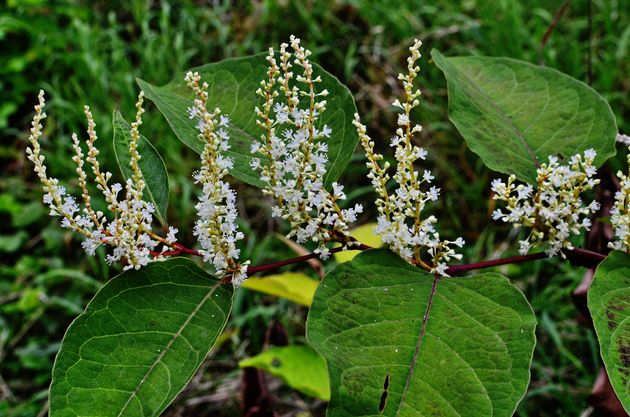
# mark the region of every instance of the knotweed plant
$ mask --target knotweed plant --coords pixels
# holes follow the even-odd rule
[[[439,200],[440,188],[430,185],[435,178],[430,171],[425,169],[422,174],[414,168],[417,162],[426,160],[428,151],[414,144],[415,135],[422,131],[422,126],[413,122],[411,116],[411,110],[419,105],[420,89],[414,89],[414,81],[419,71],[416,61],[421,57],[420,50],[422,42],[416,39],[414,43],[409,49],[411,54],[407,60],[407,74],[399,74],[398,79],[402,81],[405,94],[402,102],[397,98],[393,104],[399,111],[396,134],[390,141],[390,146],[395,150],[396,170],[393,176],[396,187],[393,191],[388,190],[388,183],[391,178],[388,172],[390,164],[386,162],[381,165],[384,156],[375,152],[374,141],[368,136],[366,127],[361,123],[359,115],[355,114],[353,122],[367,156],[368,176],[377,195],[378,225],[375,230],[383,242],[404,259],[440,275],[447,275],[447,263],[452,259],[461,259],[461,254],[457,254],[451,245],[462,247],[465,241],[460,237],[452,241],[442,240],[434,227],[438,221],[435,216],[422,216],[427,203]],[[427,252],[430,258],[429,262],[423,259],[423,251]]]
[[[129,147],[131,175],[124,186],[119,183],[108,184],[113,175],[101,169],[97,156],[99,152],[96,146],[97,137],[93,118],[89,106],[83,108],[88,122],[87,135],[87,158],[83,153],[77,134],[72,135],[75,154],[72,160],[76,163],[82,202],[82,206],[74,196],[68,195],[64,186],[60,185],[58,179],[49,176],[39,142],[43,132],[42,121],[46,118],[44,92],[40,91],[29,139],[31,147],[27,148],[27,156],[34,163],[36,172],[45,192],[43,199],[50,209],[50,216],[62,217],[61,226],[84,236],[83,247],[88,254],[93,255],[96,249],[102,245],[112,246],[113,250],[106,258],[109,263],[121,261],[125,264],[124,269],[138,269],[154,259],[161,259],[160,253],[165,252],[176,243],[176,229],[170,228],[166,238],[162,238],[152,231],[153,214],[155,209],[153,204],[142,199],[145,181],[138,164],[141,157],[138,152],[139,128],[142,123],[143,105],[143,92],[138,96],[136,117],[131,126],[131,138]],[[90,165],[97,189],[101,191],[107,203],[110,216],[93,209],[87,183],[87,175],[85,171],[85,160]],[[161,252],[154,252],[161,245]],[[119,195],[124,188],[124,196]]]
[[[26,152],[44,189],[44,202],[63,227],[83,235],[82,247],[92,256],[100,245],[111,248],[106,261],[122,263],[125,272],[107,283],[67,332],[54,365],[49,415],[159,415],[191,379],[229,321],[235,285],[276,295],[299,294],[302,303],[311,304],[306,325],[306,339],[317,355],[299,346],[300,354],[288,353],[288,363],[298,357],[305,367],[328,372],[330,392],[296,386],[307,394],[331,401],[331,414],[350,417],[368,415],[452,415],[467,416],[512,415],[528,386],[537,319],[524,294],[506,278],[494,272],[456,277],[469,271],[556,256],[597,270],[587,300],[611,383],[625,408],[630,411],[626,368],[630,339],[622,332],[628,320],[628,266],[630,262],[630,173],[618,173],[620,185],[609,217],[615,234],[610,255],[574,247],[573,240],[588,231],[601,205],[586,198],[599,183],[596,168],[615,152],[614,117],[605,102],[590,88],[553,71],[513,60],[485,57],[446,58],[433,50],[433,62],[448,76],[450,100],[456,110],[450,116],[463,137],[488,166],[511,175],[491,182],[492,198],[504,204],[491,217],[526,230],[527,235],[520,243],[520,256],[454,265],[450,261],[462,259],[463,238],[442,239],[436,216],[427,214],[427,208],[441,197],[433,173],[426,168],[428,151],[419,144],[422,127],[411,115],[420,104],[421,91],[417,88],[421,42],[417,39],[409,49],[406,72],[399,75],[405,95],[392,103],[398,115],[394,137],[381,143],[369,137],[348,89],[310,60],[311,52],[293,35],[276,50],[269,48],[267,55],[236,59],[196,69],[163,88],[144,87],[137,100],[135,118],[126,132],[129,160],[124,183],[112,182],[113,174],[100,168],[95,121],[86,105],[87,137],[84,144],[77,134],[72,137],[80,197],[71,196],[55,177],[50,177],[39,141],[44,133],[44,92],[40,92]],[[157,105],[183,143],[199,145],[200,161],[192,180],[199,185],[193,234],[199,249],[189,248],[177,240],[178,229],[172,226],[154,231],[153,214],[164,213],[166,203],[154,198],[153,187],[166,185],[147,172],[140,150],[144,94]],[[289,224],[289,237],[316,249],[311,253],[262,265],[252,265],[240,252],[247,237],[238,227],[237,195],[229,182],[230,175],[259,187],[271,203],[270,215]],[[358,140],[366,154],[369,180],[375,193],[376,233],[386,248],[374,249],[354,238],[350,231],[364,207],[359,203],[348,208],[344,187],[336,179],[351,159]],[[246,281],[247,277],[348,249],[358,249],[364,252],[334,268],[320,282],[308,279],[308,288],[318,285],[310,301],[294,274],[276,276],[275,280]],[[531,97],[537,108],[505,96],[492,96],[509,88]],[[551,151],[557,143],[565,149],[589,149],[571,156],[566,163]],[[94,209],[92,187],[102,193],[108,212]],[[542,126],[520,132],[521,116]],[[204,268],[187,258],[167,259],[181,254],[198,256]],[[273,362],[284,362],[283,348],[274,349]],[[392,149],[393,165],[376,149]],[[226,113],[227,108],[247,109],[247,115]],[[517,178],[536,177],[535,185],[517,182]],[[566,108],[578,109],[568,121]],[[330,99],[328,88],[340,95]],[[585,120],[592,127],[584,133]],[[555,105],[538,106],[548,100]]]
[[[570,238],[590,229],[591,223],[589,216],[597,212],[600,207],[598,201],[585,202],[582,195],[598,184],[599,180],[594,178],[596,170],[593,164],[597,152],[589,148],[583,155],[577,154],[572,157],[567,165],[560,164],[558,158],[554,156],[549,157],[548,163],[543,163],[537,171],[536,187],[530,184],[516,184],[516,177],[512,174],[506,183],[499,179],[492,180],[493,199],[506,203],[505,212],[501,209],[496,209],[492,214],[493,219],[531,230],[526,238],[520,241],[520,253],[524,255],[535,245],[546,245],[545,251],[550,257],[557,255],[564,256],[562,249],[574,249]]]
[[[229,118],[221,113],[219,107],[212,111],[208,111],[208,84],[202,81],[199,73],[188,72],[185,79],[187,85],[194,93],[195,98],[193,105],[189,110],[189,118],[197,120],[198,138],[204,142],[204,148],[201,157],[201,169],[193,175],[195,182],[202,185],[202,193],[196,206],[198,218],[194,227],[194,233],[202,248],[201,253],[205,261],[213,264],[218,274],[223,275],[228,274],[232,276],[233,283],[239,287],[246,278],[247,266],[250,262],[238,263],[240,251],[236,246],[236,242],[244,238],[243,233],[238,231],[236,223],[238,212],[235,205],[236,195],[224,178],[233,166],[233,160],[223,155],[230,147],[228,130]]]
[[[262,80],[256,94],[264,99],[262,108],[256,107],[257,123],[263,130],[260,140],[252,143],[251,152],[256,156],[252,159],[251,168],[261,171],[261,178],[266,184],[263,192],[273,198],[272,216],[289,221],[291,229],[287,237],[295,236],[298,243],[309,241],[317,243],[316,251],[324,260],[329,256],[328,242],[341,242],[344,246],[353,243],[349,233],[349,226],[363,210],[362,204],[356,204],[353,208],[341,209],[339,203],[346,198],[343,185],[333,182],[329,191],[325,185],[326,165],[328,161],[328,145],[326,141],[333,133],[330,127],[319,123],[321,116],[326,110],[327,89],[318,90],[317,86],[321,81],[321,77],[315,75],[309,59],[311,52],[303,47],[295,36],[291,36],[290,45],[285,43],[280,45],[278,66],[275,49],[269,48],[267,59],[269,65],[266,79]]]
[[[614,241],[609,243],[609,247],[614,250],[618,250],[630,253],[630,145],[627,149],[628,153],[627,160],[629,167],[628,173],[624,174],[620,169],[617,174],[621,188],[615,193],[614,200],[614,204],[611,210],[610,216],[610,220],[614,230]]]
[[[131,176],[126,182],[124,197],[118,198],[123,186],[119,183],[109,184],[112,174],[101,170],[97,155],[95,124],[89,107],[84,107],[88,123],[87,158],[83,153],[78,136],[73,134],[74,159],[82,193],[83,207],[78,204],[76,198],[66,194],[66,190],[57,179],[48,176],[39,141],[43,133],[42,121],[46,118],[44,94],[41,90],[29,138],[32,147],[27,148],[27,156],[34,163],[36,172],[44,189],[44,203],[50,206],[50,215],[62,217],[61,226],[82,234],[85,238],[81,246],[92,256],[100,245],[110,245],[114,250],[106,257],[109,263],[120,261],[124,263],[124,269],[138,269],[153,260],[163,260],[164,256],[180,250],[176,237],[178,229],[170,226],[164,238],[152,231],[154,205],[142,199],[145,181],[139,166],[141,156],[138,151],[139,128],[142,123],[144,93],[140,93],[136,106],[137,111],[135,120],[131,125],[129,148]],[[202,248],[199,252],[206,262],[211,262],[219,275],[229,275],[236,286],[240,285],[246,277],[248,262],[238,263],[239,251],[235,244],[244,237],[237,229],[236,220],[238,215],[235,205],[236,196],[228,183],[223,180],[234,162],[222,154],[229,149],[227,127],[230,119],[218,110],[207,111],[208,83],[200,83],[200,74],[191,72],[186,75],[185,81],[194,94],[193,106],[189,110],[189,117],[198,119],[199,139],[205,143],[201,158],[201,169],[193,175],[194,180],[203,187],[196,207],[198,218],[193,231]],[[85,160],[91,167],[97,189],[101,191],[107,203],[111,218],[92,208],[85,165]]]

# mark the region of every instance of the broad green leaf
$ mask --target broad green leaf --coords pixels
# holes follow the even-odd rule
[[[254,367],[265,371],[280,378],[292,388],[310,396],[328,401],[330,397],[330,386],[325,362],[311,347],[294,345],[283,347],[272,347],[259,355],[239,361],[239,367]]]
[[[252,157],[250,150],[252,142],[259,140],[264,131],[256,124],[255,106],[262,106],[261,98],[254,92],[260,87],[260,81],[266,78],[267,65],[266,53],[242,58],[225,60],[191,69],[200,73],[202,80],[209,83],[209,106],[213,108],[218,107],[230,118],[230,139],[231,149],[226,153],[235,160],[231,175],[256,187],[263,187],[259,172],[251,169],[250,164]],[[317,85],[319,89],[328,89],[327,109],[321,116],[320,123],[329,125],[333,132],[327,142],[329,146],[329,159],[325,181],[328,186],[339,177],[349,162],[359,139],[351,122],[356,109],[351,93],[332,75],[313,63],[315,76],[320,75],[323,81]],[[199,140],[195,121],[188,118],[187,110],[192,104],[192,94],[185,84],[183,73],[166,85],[159,87],[139,79],[138,83],[148,98],[154,102],[180,140],[200,154],[203,149],[203,142]]]
[[[607,159],[615,154],[615,138],[617,130],[614,116],[608,104],[598,93],[585,84],[554,69],[537,66],[525,62],[507,58],[485,57],[457,57],[447,58],[434,48],[431,53],[436,64],[444,73],[448,82],[449,108],[449,117],[472,149],[490,169],[513,175],[524,181],[535,183],[537,165],[547,161],[549,155],[560,155],[566,159],[591,147],[597,152],[596,165],[600,166]]]
[[[231,308],[233,291],[231,285],[224,285],[198,267],[193,261],[182,258],[175,258],[162,262],[154,262],[139,270],[126,271],[105,284],[78,318],[68,328],[55,362],[50,393],[50,416],[158,416],[184,387],[201,364],[225,326]]]
[[[150,202],[154,203],[156,216],[163,225],[167,225],[166,218],[169,195],[169,183],[168,174],[163,159],[147,138],[141,135],[138,144],[138,151],[141,156],[139,163],[140,169],[144,177],[146,183],[146,187],[144,191]],[[129,147],[131,126],[122,116],[118,110],[115,110],[113,114],[113,125],[114,129],[113,144],[114,152],[119,166],[125,180],[132,176],[131,169],[129,165],[130,159]]]
[[[375,223],[367,223],[351,230],[350,235],[362,243],[375,248],[382,246],[381,237],[374,233],[374,228],[378,225]],[[357,250],[347,250],[345,251],[334,253],[335,260],[339,263],[346,262],[352,259],[362,251]]]
[[[592,316],[600,347],[600,351],[612,386],[626,411],[630,413],[630,255],[622,252],[612,252],[598,267],[588,293],[588,306]]]
[[[281,274],[271,275],[259,278],[257,277],[250,277],[244,282],[243,287],[260,292],[284,298],[299,304],[310,306],[312,302],[313,296],[320,281],[311,278],[306,274],[294,272],[286,272]]]
[[[431,275],[408,264],[387,250],[371,250],[362,253],[351,261],[339,265],[326,276],[318,288],[307,320],[307,340],[327,362],[331,387],[331,400],[327,416],[425,416],[494,417],[511,416],[525,393],[530,377],[529,371],[535,340],[535,316],[523,294],[504,277],[493,273],[457,278],[434,279]]]

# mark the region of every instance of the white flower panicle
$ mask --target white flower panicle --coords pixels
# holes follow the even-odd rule
[[[617,174],[620,184],[620,190],[615,193],[615,201],[610,213],[611,215],[610,219],[614,230],[614,241],[608,244],[611,249],[623,251],[630,253],[630,147],[628,149],[627,160],[629,167],[629,172],[625,175],[621,170]],[[630,145],[630,138],[626,137],[628,139],[627,143]]]
[[[231,275],[233,284],[239,287],[247,277],[247,267],[249,262],[238,263],[240,252],[235,243],[245,237],[238,229],[236,223],[238,212],[235,204],[236,195],[227,182],[223,180],[233,165],[233,160],[223,155],[230,147],[228,130],[229,118],[221,114],[220,109],[208,112],[208,83],[202,83],[199,73],[188,72],[185,78],[188,87],[193,90],[195,97],[193,105],[189,110],[189,118],[198,120],[199,138],[205,143],[201,158],[201,169],[194,174],[195,182],[200,184],[203,188],[196,207],[198,218],[194,227],[194,233],[200,243],[204,260],[213,264],[219,274]]]
[[[515,176],[511,175],[506,183],[499,179],[492,180],[492,190],[495,194],[493,199],[506,202],[505,211],[497,208],[493,213],[493,219],[532,229],[526,239],[520,241],[520,254],[526,254],[533,245],[547,244],[545,252],[551,257],[558,254],[564,257],[563,249],[573,249],[570,239],[572,235],[577,235],[582,230],[589,230],[591,226],[590,216],[599,210],[599,204],[595,201],[586,204],[582,199],[581,194],[591,189],[600,182],[594,178],[597,169],[592,165],[597,153],[589,148],[583,155],[577,154],[572,157],[567,165],[560,164],[557,157],[550,156],[548,162],[541,164],[537,171],[537,185],[536,189],[530,184],[515,184]]]
[[[45,103],[44,92],[39,92],[39,103],[35,107],[35,113],[29,138],[31,145],[26,151],[28,158],[32,161],[45,193],[43,200],[49,207],[51,215],[62,217],[61,226],[86,236],[82,246],[88,254],[93,255],[98,246],[105,245],[113,247],[112,253],[107,256],[107,262],[124,261],[126,269],[139,268],[154,259],[161,258],[153,251],[163,243],[162,253],[176,242],[174,235],[170,236],[169,242],[153,233],[151,227],[154,209],[153,205],[143,200],[144,179],[139,167],[140,156],[137,150],[143,107],[143,92],[138,96],[136,119],[131,125],[130,156],[130,165],[132,176],[126,181],[124,198],[117,197],[124,187],[117,183],[109,185],[112,174],[108,172],[103,172],[97,159],[98,151],[95,144],[97,138],[94,121],[89,107],[85,106],[84,110],[88,123],[87,157],[84,155],[77,134],[72,135],[73,145],[75,152],[73,159],[77,166],[76,170],[83,203],[82,208],[76,198],[67,194],[66,190],[57,179],[48,176],[39,141],[42,134],[42,120],[46,118],[43,108]],[[108,209],[116,216],[109,221],[103,213],[92,208],[91,197],[88,191],[88,179],[84,168],[86,160],[91,167],[97,187],[103,194],[108,204]]]
[[[287,237],[295,237],[298,242],[312,241],[318,244],[316,251],[323,259],[329,255],[329,249],[324,244],[335,240],[345,245],[353,244],[353,240],[349,235],[349,226],[363,210],[360,203],[349,209],[341,209],[338,202],[346,198],[342,184],[332,183],[332,193],[324,187],[328,148],[326,141],[332,134],[331,128],[320,123],[320,118],[326,107],[327,90],[317,91],[316,87],[322,77],[313,75],[313,67],[308,58],[312,53],[302,47],[298,38],[291,36],[290,45],[283,43],[280,47],[280,66],[276,61],[274,49],[270,47],[267,59],[269,66],[267,76],[256,93],[265,100],[261,108],[256,107],[257,123],[264,131],[259,141],[253,144],[251,151],[256,156],[252,161],[252,168],[260,170],[262,180],[267,184],[263,192],[275,199],[272,215],[289,221],[292,229]],[[295,75],[291,68],[296,68],[300,71]]]
[[[617,133],[616,137],[616,141],[625,145],[630,146],[630,136],[625,134],[619,133]]]
[[[367,165],[370,170],[368,175],[377,194],[376,206],[378,210],[378,225],[375,230],[385,244],[407,261],[421,266],[435,274],[446,275],[447,263],[452,259],[461,259],[461,254],[456,254],[451,245],[462,247],[465,242],[461,237],[453,241],[441,240],[435,229],[437,219],[433,216],[423,217],[422,213],[427,203],[438,199],[440,191],[438,187],[430,185],[435,177],[426,169],[421,175],[414,167],[414,163],[427,158],[427,151],[413,144],[414,135],[422,130],[421,126],[411,121],[411,110],[419,104],[420,90],[414,88],[413,83],[419,71],[416,61],[420,58],[421,41],[416,40],[409,49],[411,54],[408,58],[408,74],[400,74],[398,78],[402,81],[405,93],[404,103],[397,99],[392,104],[402,111],[398,117],[398,127],[390,145],[395,150],[396,170],[392,178],[398,185],[393,193],[388,192],[387,184],[390,179],[388,172],[390,164],[386,162],[381,166],[380,162],[384,157],[375,152],[373,140],[368,136],[366,128],[360,121],[359,115],[355,114],[354,123],[367,156]],[[422,259],[422,251],[427,251],[431,258],[430,265]]]

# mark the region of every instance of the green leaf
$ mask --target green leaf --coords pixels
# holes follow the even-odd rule
[[[150,202],[154,203],[156,216],[163,225],[167,224],[166,219],[169,196],[169,182],[168,175],[164,161],[158,152],[146,137],[140,136],[138,144],[138,151],[141,156],[139,163],[140,169],[144,177],[146,185],[145,192]],[[113,114],[113,124],[114,128],[113,147],[118,164],[125,180],[133,176],[129,165],[130,159],[129,147],[131,127],[117,109]]]
[[[595,91],[585,84],[554,69],[536,66],[525,62],[507,58],[483,57],[458,57],[446,58],[438,51],[434,49],[431,54],[436,64],[444,73],[448,82],[449,108],[449,117],[466,141],[471,150],[476,153],[489,168],[508,174],[513,174],[523,181],[535,182],[537,165],[546,161],[549,155],[560,155],[566,159],[591,147],[597,152],[596,166],[600,166],[607,159],[615,154],[615,138],[617,130],[614,116],[607,102]]]
[[[281,274],[271,275],[259,278],[255,277],[250,277],[244,282],[243,287],[260,292],[284,298],[299,304],[310,306],[312,302],[313,296],[320,281],[311,278],[306,274],[294,272],[287,272]]]
[[[530,377],[529,371],[535,342],[535,316],[524,295],[503,276],[491,273],[459,278],[434,279],[431,275],[408,264],[387,250],[370,250],[337,267],[326,276],[318,288],[307,320],[307,340],[327,362],[331,386],[331,400],[327,416],[471,416],[488,417],[511,416],[525,393]]]
[[[34,223],[43,217],[47,215],[46,209],[44,207],[39,201],[35,201],[21,207],[21,210],[19,214],[14,214],[12,217],[12,227],[19,229],[24,228]]]
[[[12,253],[18,251],[22,246],[29,238],[29,234],[23,230],[19,230],[18,232],[12,235],[0,235],[0,253],[4,252],[8,253]]]
[[[610,380],[614,390],[626,411],[630,413],[630,255],[622,252],[613,252],[598,266],[588,293],[588,306],[591,313],[600,347],[600,351]]]
[[[81,315],[71,324],[64,338],[53,369],[53,379],[50,391],[50,416],[158,416],[185,386],[202,362],[226,324],[231,308],[233,291],[231,285],[224,285],[198,267],[193,261],[181,258],[174,258],[163,262],[154,262],[139,270],[127,270],[104,285]]]
[[[255,92],[260,86],[260,81],[266,78],[267,65],[265,53],[252,56],[226,60],[191,69],[200,73],[202,80],[209,84],[209,106],[213,108],[218,107],[230,118],[230,139],[231,149],[226,153],[235,160],[231,175],[249,184],[259,187],[263,187],[259,172],[251,169],[250,164],[253,156],[250,151],[251,145],[254,141],[258,141],[264,132],[256,123],[255,106],[262,106],[262,100]],[[318,84],[318,89],[328,89],[327,109],[320,118],[320,123],[329,125],[333,132],[327,142],[329,146],[327,170],[324,184],[329,185],[339,177],[349,162],[359,139],[351,122],[356,109],[351,93],[339,80],[316,64],[313,64],[315,75],[320,75],[323,81]],[[187,109],[192,106],[193,95],[185,84],[183,73],[165,86],[158,87],[138,78],[137,82],[148,98],[153,101],[164,116],[179,139],[198,153],[202,152],[204,144],[199,139],[195,121],[188,118]]]
[[[254,367],[265,371],[280,378],[292,388],[310,396],[328,401],[330,397],[330,386],[325,361],[311,348],[307,346],[295,346],[272,347],[266,351],[250,358],[245,359],[239,362],[239,367]]]

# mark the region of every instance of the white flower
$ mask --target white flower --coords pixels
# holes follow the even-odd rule
[[[202,192],[195,207],[197,211],[198,219],[195,223],[193,233],[197,238],[202,248],[201,253],[205,261],[213,264],[218,274],[230,274],[235,285],[240,285],[246,279],[246,265],[238,262],[240,253],[235,244],[245,236],[239,231],[236,222],[238,212],[236,206],[236,195],[224,178],[232,167],[233,160],[220,154],[229,148],[229,135],[227,130],[229,118],[221,114],[219,108],[211,112],[207,109],[208,91],[207,83],[200,84],[201,78],[198,73],[188,72],[185,81],[195,94],[194,106],[196,115],[201,121],[199,139],[205,143],[201,158],[202,164],[200,170],[194,174],[194,178],[202,187]],[[167,240],[175,235],[177,229],[169,229]]]
[[[615,193],[613,206],[610,212],[610,219],[614,232],[614,241],[608,244],[611,249],[623,251],[630,253],[630,168],[627,175],[620,171],[617,174],[620,185],[620,190]],[[630,148],[628,147],[627,160],[630,167]],[[630,144],[630,139],[627,143]]]
[[[618,133],[616,136],[616,141],[625,145],[630,146],[630,136],[624,134]]]
[[[532,229],[529,236],[520,242],[520,253],[525,255],[534,244],[547,244],[545,252],[550,256],[559,255],[564,256],[561,251],[572,248],[570,236],[579,234],[581,230],[589,230],[592,222],[586,217],[599,210],[599,204],[595,201],[585,204],[580,194],[591,189],[600,181],[592,177],[597,173],[593,165],[597,152],[589,148],[583,155],[577,154],[571,157],[568,165],[560,165],[556,156],[550,156],[548,164],[542,164],[537,171],[537,181],[538,187],[535,191],[531,184],[515,184],[516,177],[511,175],[506,183],[498,179],[492,180],[493,199],[506,202],[505,212],[497,208],[492,214],[493,219]]]
[[[595,159],[596,155],[596,151],[593,149],[586,149],[588,150],[584,151],[584,155],[585,159],[591,161],[591,162]]]
[[[447,271],[448,267],[447,264],[439,262],[435,267],[431,269],[431,272],[442,276],[448,276]]]
[[[398,117],[398,122],[397,120],[398,125],[403,126],[407,125],[410,122],[409,117],[407,114],[399,114]]]
[[[311,53],[302,47],[298,38],[291,36],[290,45],[282,44],[280,48],[280,64],[276,62],[274,49],[270,48],[267,60],[269,65],[267,75],[256,93],[264,99],[262,106],[255,109],[258,124],[263,130],[260,140],[252,145],[251,152],[256,155],[250,166],[261,171],[261,177],[267,184],[263,192],[274,199],[271,216],[289,220],[291,231],[288,236],[294,236],[299,243],[310,241],[318,244],[318,252],[323,259],[329,253],[324,244],[334,239],[346,243],[350,241],[348,225],[356,219],[357,207],[342,210],[338,203],[346,198],[342,185],[333,182],[331,192],[324,187],[324,177],[328,160],[328,145],[324,140],[331,137],[333,131],[327,124],[318,129],[320,117],[326,111],[326,101],[320,98],[329,95],[326,90],[317,93],[316,88],[322,79],[313,75],[313,68],[308,58]],[[295,75],[290,69],[295,66],[301,71]],[[265,164],[257,162],[259,156],[265,159]],[[308,102],[301,101],[299,97],[308,97]],[[278,96],[282,97],[280,102],[275,101]]]
[[[447,263],[450,259],[458,259],[462,256],[457,254],[449,245],[463,247],[464,241],[460,237],[454,241],[441,240],[434,227],[438,220],[433,216],[423,218],[422,213],[427,201],[436,201],[439,197],[440,188],[433,186],[427,190],[422,188],[422,184],[432,182],[435,178],[429,170],[425,170],[421,176],[415,169],[414,164],[419,160],[426,160],[427,151],[413,144],[412,137],[422,130],[421,126],[412,122],[410,116],[411,110],[419,104],[420,91],[414,88],[413,83],[419,70],[415,63],[420,57],[419,49],[422,43],[417,40],[410,49],[411,55],[408,59],[408,74],[400,74],[398,78],[402,80],[405,92],[404,103],[397,99],[392,104],[403,111],[398,117],[398,128],[394,137],[390,141],[390,146],[394,148],[394,154],[396,161],[396,171],[392,178],[399,184],[391,195],[387,187],[390,176],[387,171],[389,167],[387,163],[380,165],[383,156],[374,151],[374,142],[367,134],[367,130],[356,113],[353,123],[357,129],[358,134],[367,156],[367,165],[370,170],[368,175],[378,196],[375,204],[379,212],[375,233],[380,235],[382,241],[401,257],[410,262],[421,266],[435,274],[446,275]],[[426,251],[431,258],[430,265],[422,259],[421,251]]]
[[[84,155],[77,134],[72,135],[75,154],[71,159],[76,163],[82,206],[74,196],[67,195],[64,187],[60,185],[57,179],[48,176],[38,140],[42,133],[41,121],[47,116],[42,111],[44,104],[43,90],[39,92],[39,103],[35,108],[35,115],[29,139],[32,147],[26,149],[28,157],[34,164],[36,172],[44,189],[44,203],[49,206],[51,215],[62,217],[61,226],[82,234],[85,238],[81,245],[88,255],[94,255],[96,249],[103,244],[113,247],[112,253],[106,257],[108,262],[122,261],[126,263],[125,269],[138,268],[152,260],[151,251],[159,244],[159,238],[151,230],[153,205],[143,200],[144,178],[139,166],[140,155],[138,151],[139,131],[144,110],[142,106],[144,95],[141,91],[136,104],[136,118],[131,125],[129,147],[131,177],[126,180],[124,200],[120,201],[117,195],[123,190],[123,186],[117,183],[109,185],[112,174],[101,170],[97,156],[99,152],[95,145],[97,138],[94,121],[89,107],[85,105],[84,110],[88,124],[87,155]],[[84,168],[86,161],[91,168],[97,187],[103,194],[109,210],[116,216],[109,221],[103,213],[92,208],[90,195],[87,188],[87,176]]]
[[[165,239],[167,243],[172,244],[174,244],[177,240],[176,236],[178,232],[178,229],[174,227],[170,226],[169,225],[168,232],[166,239]]]
[[[519,243],[520,247],[519,249],[519,253],[522,255],[526,255],[528,252],[531,246],[531,243],[527,240],[521,240]]]

